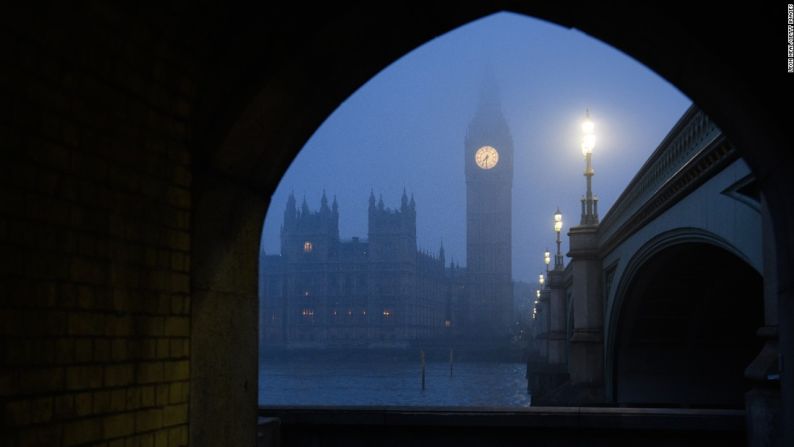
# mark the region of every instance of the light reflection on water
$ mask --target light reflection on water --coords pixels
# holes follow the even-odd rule
[[[419,362],[397,361],[376,361],[312,362],[304,360],[267,360],[260,363],[259,405],[343,406],[350,405],[379,406],[449,406],[523,408],[530,405],[525,376],[526,366],[521,363],[455,363],[452,378],[449,372],[449,364],[445,362],[428,362],[425,375],[426,389],[421,391],[421,373]]]

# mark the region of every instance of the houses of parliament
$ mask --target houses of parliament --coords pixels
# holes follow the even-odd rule
[[[345,241],[339,237],[339,207],[335,197],[330,205],[324,191],[319,209],[312,211],[304,198],[299,208],[293,194],[287,200],[282,227],[280,254],[262,254],[260,262],[260,292],[261,344],[264,348],[405,347],[425,341],[456,339],[501,344],[507,341],[513,318],[513,297],[511,247],[513,144],[508,126],[502,113],[495,87],[483,89],[476,112],[467,129],[463,146],[466,195],[466,267],[446,263],[443,245],[433,253],[417,248],[416,202],[404,190],[398,206],[392,209],[370,191],[368,207],[368,233],[366,239],[355,237]]]

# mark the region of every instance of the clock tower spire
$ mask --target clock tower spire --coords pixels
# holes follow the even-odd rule
[[[512,209],[513,142],[507,121],[502,113],[498,87],[492,71],[486,68],[476,110],[468,127],[464,142],[464,165],[466,181],[467,283],[467,315],[464,323],[469,327],[463,331],[481,339],[485,337],[494,342],[506,340],[512,318],[512,234],[511,229]]]

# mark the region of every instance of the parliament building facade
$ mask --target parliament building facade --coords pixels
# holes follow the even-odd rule
[[[339,215],[336,199],[330,207],[324,193],[319,211],[311,211],[306,202],[298,210],[294,196],[289,196],[281,232],[281,255],[263,255],[262,271],[263,321],[261,326],[264,346],[286,347],[406,347],[413,341],[447,336],[451,335],[453,315],[452,279],[456,276],[454,266],[446,266],[443,245],[436,254],[416,250],[416,208],[414,200],[403,193],[399,209],[390,209],[370,194],[368,214],[368,239],[340,240],[338,227]]]

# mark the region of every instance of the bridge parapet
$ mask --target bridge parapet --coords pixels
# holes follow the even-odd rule
[[[721,136],[721,131],[702,111],[693,105],[683,115],[634,177],[603,219],[599,227],[599,240],[608,242],[619,229],[623,228],[634,215],[655,195],[664,188],[666,183],[670,180],[695,157],[708,148]]]

